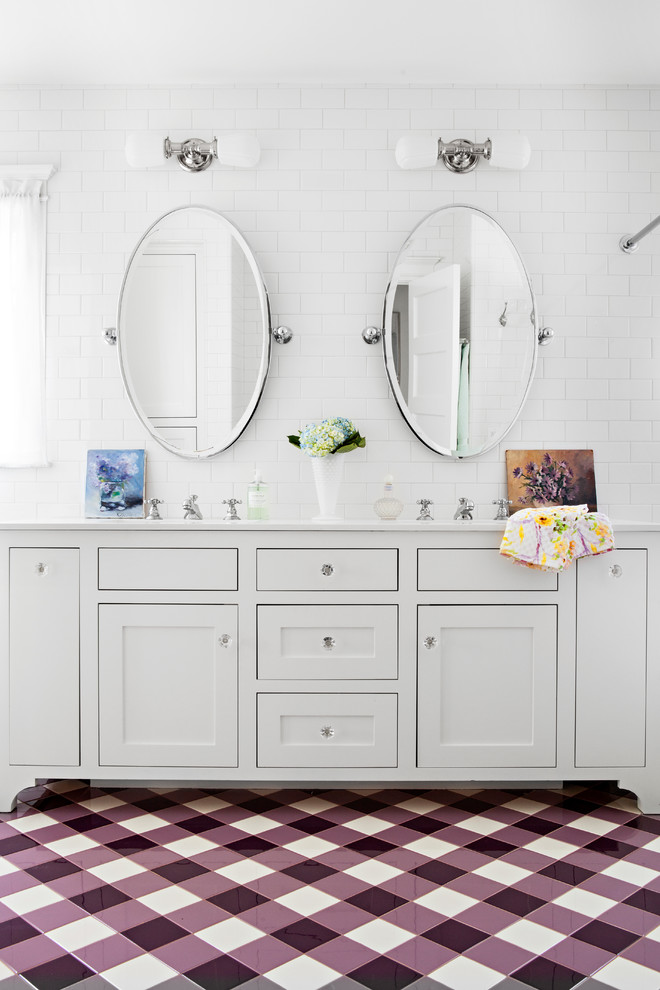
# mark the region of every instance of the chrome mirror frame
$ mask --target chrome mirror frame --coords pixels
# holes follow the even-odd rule
[[[116,335],[120,373],[125,390],[133,411],[153,439],[172,454],[191,460],[197,460],[214,456],[232,446],[244,431],[255,413],[264,390],[270,365],[273,333],[269,298],[264,280],[252,251],[239,229],[220,212],[208,206],[192,204],[171,210],[160,216],[143,234],[131,254],[125,269],[118,301]],[[253,394],[241,418],[222,440],[210,447],[191,451],[175,446],[165,439],[153,425],[138,403],[128,366],[126,347],[122,331],[122,310],[127,282],[132,264],[151,235],[166,218],[190,210],[200,210],[217,218],[220,224],[228,230],[242,250],[253,274],[259,298],[263,331],[262,357]]]
[[[536,369],[539,344],[548,342],[548,338],[540,339],[542,333],[538,323],[536,299],[530,278],[521,256],[510,236],[492,216],[479,208],[463,203],[452,203],[432,211],[424,216],[406,238],[395,259],[384,296],[381,337],[385,367],[392,394],[403,418],[417,439],[434,452],[453,461],[463,460],[480,456],[498,446],[511,430],[519,418],[530,391]],[[499,230],[508,243],[524,274],[531,300],[530,323],[530,333],[532,337],[532,356],[527,380],[519,403],[509,423],[492,441],[487,443],[478,451],[467,453],[451,451],[435,442],[416,424],[409,411],[398,381],[391,341],[391,306],[398,283],[394,283],[394,275],[410,243],[416,234],[429,220],[445,211],[465,209],[480,216]],[[379,332],[379,328],[367,327],[363,333],[363,339],[368,343],[377,343],[378,339],[373,331]]]

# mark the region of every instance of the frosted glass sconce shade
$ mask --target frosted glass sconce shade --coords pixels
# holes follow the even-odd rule
[[[128,133],[125,148],[126,158],[130,166],[136,168],[146,168],[163,164],[163,160],[175,157],[183,170],[196,172],[206,170],[215,158],[221,164],[236,167],[253,167],[258,163],[260,156],[260,146],[257,138],[253,134],[242,132],[233,132],[226,134],[220,139],[214,138],[209,142],[194,138],[179,143],[154,132]]]
[[[433,167],[439,160],[450,170],[458,173],[471,172],[482,158],[499,168],[522,169],[528,164],[531,152],[530,143],[524,135],[516,134],[501,134],[480,144],[464,139],[456,139],[445,143],[443,139],[416,134],[409,134],[400,138],[395,149],[395,156],[398,166],[404,169],[416,169]]]

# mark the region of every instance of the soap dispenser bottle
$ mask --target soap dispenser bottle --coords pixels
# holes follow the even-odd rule
[[[379,517],[383,520],[395,520],[399,516],[403,509],[403,504],[400,499],[396,498],[393,493],[393,475],[387,475],[384,480],[384,495],[374,503],[374,510]]]
[[[262,480],[259,468],[255,468],[255,472],[254,481],[248,485],[247,496],[247,520],[268,520],[269,516],[268,495],[268,487]]]

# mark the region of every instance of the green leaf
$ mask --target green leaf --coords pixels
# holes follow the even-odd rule
[[[359,447],[365,447],[366,443],[366,439],[360,435],[361,434],[357,431],[346,440],[344,444],[334,450],[333,453],[344,453],[352,451]]]
[[[295,446],[299,448],[300,448],[300,439],[299,435],[289,435],[288,438],[289,442]]]

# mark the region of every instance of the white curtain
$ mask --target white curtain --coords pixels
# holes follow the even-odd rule
[[[4,178],[0,176],[0,467],[27,467],[47,464],[45,426],[45,307],[46,201],[42,196],[42,180],[34,178]]]

